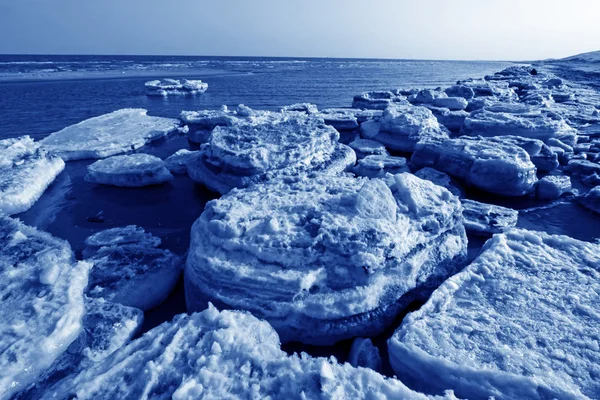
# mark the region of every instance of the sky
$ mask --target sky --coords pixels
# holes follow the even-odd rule
[[[600,0],[315,0],[11,0],[0,0],[0,54],[116,54],[325,57],[477,60],[533,60],[564,57],[584,52],[600,50]]]

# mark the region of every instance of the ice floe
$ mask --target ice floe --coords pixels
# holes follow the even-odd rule
[[[17,138],[0,140],[0,215],[11,215],[26,211],[38,200],[47,188],[64,169],[65,163],[61,158],[47,154],[40,146],[39,142],[35,142],[28,135]]]
[[[409,315],[388,342],[391,365],[400,378],[410,379],[415,388],[439,393],[446,389],[453,389],[458,396],[473,399],[493,397],[497,399],[540,399],[547,398],[576,399],[599,398],[600,352],[598,343],[600,275],[600,246],[563,236],[553,236],[540,232],[513,230],[507,233],[496,235],[485,244],[484,251],[473,263],[441,285],[421,309]]]
[[[84,257],[91,257],[102,247],[115,246],[113,245],[135,244],[153,247],[158,247],[161,243],[161,239],[147,232],[141,227],[134,225],[128,225],[128,226],[112,228],[97,232],[85,239],[86,247],[83,252]]]
[[[356,139],[348,144],[355,152],[358,159],[363,158],[370,155],[389,155],[384,145],[378,141],[366,139]]]
[[[591,190],[586,194],[582,196],[578,199],[580,204],[586,208],[600,215],[600,186],[597,186]]]
[[[391,322],[410,296],[427,292],[429,285],[451,274],[463,260],[466,252],[466,237],[462,221],[460,202],[445,189],[407,173],[392,176],[391,188],[383,180],[324,175],[279,179],[232,192],[207,204],[204,213],[193,225],[191,243],[185,270],[186,299],[189,311],[203,310],[209,300],[226,307],[248,310],[271,323],[285,342],[295,341],[323,345],[354,336],[377,335]]]
[[[558,198],[565,193],[570,192],[572,187],[571,180],[569,176],[561,175],[548,175],[538,181],[537,186],[537,197],[542,200],[554,200]]]
[[[357,165],[351,170],[358,176],[368,177],[371,178],[380,177],[380,178],[384,177],[388,174],[396,174],[404,172],[410,172],[405,158],[387,155],[383,154],[384,155],[370,155],[358,160]]]
[[[71,160],[98,158],[103,158],[137,149],[148,143],[167,136],[178,130],[180,123],[177,119],[148,116],[145,109],[122,109],[111,113],[88,119],[77,124],[72,125],[52,134],[41,141],[44,148],[50,152],[58,155],[66,161]]]
[[[352,104],[352,108],[366,109],[383,110],[392,104],[398,103],[399,104],[407,104],[406,98],[402,95],[396,92],[388,91],[370,91],[372,92],[367,92],[354,96]]]
[[[461,197],[464,195],[464,189],[462,185],[445,173],[441,172],[429,167],[424,167],[415,172],[415,175],[422,179],[430,181],[449,190],[453,195]]]
[[[187,174],[187,163],[191,157],[198,153],[197,151],[192,151],[185,149],[180,149],[172,155],[165,159],[165,165],[169,171],[173,174]]]
[[[190,80],[186,79],[180,80],[172,79],[168,79],[155,80],[149,81],[145,83],[146,94],[149,96],[185,95],[197,94],[204,93],[208,88],[208,84],[199,80]]]
[[[143,154],[137,154],[113,156],[102,160],[97,161],[88,166],[88,172],[84,179],[89,182],[109,185],[127,187],[140,187],[165,183],[174,179],[172,175],[166,167],[164,162],[159,158],[151,155]]]
[[[463,207],[463,216],[465,228],[468,233],[472,234],[485,236],[503,232],[516,226],[518,221],[518,211],[505,207],[483,203],[467,199],[462,199],[461,203]]]

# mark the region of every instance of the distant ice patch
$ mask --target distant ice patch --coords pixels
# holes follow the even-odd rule
[[[187,95],[191,95],[204,93],[208,88],[208,84],[199,80],[190,80],[186,79],[180,80],[172,79],[166,78],[168,79],[155,80],[149,81],[145,83],[146,93],[149,96]]]

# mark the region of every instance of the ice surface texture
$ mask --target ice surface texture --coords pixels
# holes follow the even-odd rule
[[[141,147],[148,143],[166,136],[172,132],[176,131],[180,124],[178,120],[174,119],[148,116],[145,109],[122,109],[111,113],[88,119],[77,124],[70,126],[52,134],[41,141],[45,149],[62,157],[65,161],[72,160],[95,158],[103,158],[133,150]]]
[[[315,399],[359,399],[392,398],[411,400],[424,400],[432,398],[409,389],[396,379],[389,379],[369,369],[355,368],[348,364],[339,365],[334,359],[314,358],[305,354],[289,356],[281,350],[278,335],[269,324],[244,312],[234,311],[218,311],[212,306],[201,313],[177,316],[172,322],[160,325],[117,352],[110,358],[64,380],[60,385],[45,393],[45,399],[63,399],[70,398],[102,400],[129,398],[171,398],[175,400],[198,398],[218,399],[261,398],[284,399],[298,398]],[[456,398],[448,392],[444,398],[451,399]]]
[[[39,143],[35,143],[28,135],[18,138],[0,140],[0,215],[11,215],[26,211],[38,200],[46,189],[63,170],[65,165],[64,161],[60,157],[48,155],[41,147]]]
[[[174,179],[162,160],[160,158],[146,154],[134,154],[130,155],[123,155],[110,157],[106,159],[97,161],[88,166],[88,172],[84,179],[91,183],[98,183],[102,184],[126,187],[140,187],[165,183]]]
[[[68,243],[9,218],[0,218],[0,287],[2,324],[0,326],[0,399],[6,399],[36,381],[39,375],[55,361],[79,335],[82,329],[82,319],[85,313],[83,293],[88,281],[89,264],[84,262],[75,263],[72,251]]]
[[[146,92],[148,96],[157,96],[178,95],[197,94],[204,93],[208,88],[208,84],[199,80],[189,80],[185,79],[181,80],[171,79],[163,79],[161,80],[157,80],[149,81],[145,83]]]
[[[521,196],[531,191],[537,181],[536,169],[529,156],[523,149],[510,143],[488,140],[481,138],[462,137],[455,139],[449,139],[442,141],[423,141],[417,144],[411,160],[416,166],[423,167],[429,166],[446,173],[468,184],[489,192],[505,196]]]
[[[391,364],[399,377],[411,376],[419,387],[435,390],[454,389],[457,396],[472,399],[487,399],[490,395],[499,399],[600,398],[600,355],[599,340],[600,246],[562,236],[552,236],[538,232],[513,230],[508,233],[496,235],[485,244],[484,251],[472,264],[440,286],[420,310],[410,314],[388,342]]]
[[[382,180],[339,176],[321,176],[279,179],[240,190],[234,190],[221,198],[208,203],[204,212],[192,227],[191,242],[185,272],[186,298],[189,311],[203,310],[209,301],[231,308],[245,309],[270,322],[278,331],[284,342],[297,341],[322,345],[355,336],[377,335],[390,323],[400,308],[406,305],[399,301],[406,293],[416,288],[425,290],[430,282],[442,280],[454,272],[466,253],[466,237],[462,221],[460,202],[445,189],[407,173],[395,175],[391,189]]]
[[[225,127],[217,126],[212,132],[207,143],[202,146],[199,154],[192,157],[187,164],[189,176],[194,180],[205,185],[212,190],[225,194],[234,187],[245,187],[249,184],[268,180],[278,176],[290,176],[306,173],[338,174],[354,165],[356,158],[354,151],[350,147],[338,143],[339,133],[332,127],[325,125],[321,119],[308,116],[300,116],[296,114],[291,116],[277,116],[275,120],[262,119],[257,123],[247,122]]]

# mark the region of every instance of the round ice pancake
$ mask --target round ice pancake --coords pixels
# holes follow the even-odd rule
[[[103,160],[100,160],[88,166],[88,173],[84,179],[89,182],[128,187],[139,187],[164,183],[174,179],[162,160],[160,158],[146,154],[133,154],[131,155],[114,156]]]
[[[267,319],[279,332],[283,341],[302,341],[306,343],[324,344],[359,335],[374,335],[390,323],[402,305],[399,300],[403,295],[433,279],[447,276],[465,254],[466,242],[459,201],[445,189],[409,174],[394,176],[392,189],[379,179],[359,179],[343,176],[322,176],[278,179],[266,184],[254,185],[244,190],[234,190],[220,199],[209,202],[203,214],[194,224],[186,268],[186,297],[190,311],[205,309],[208,300],[229,307],[249,310],[259,317]]]

